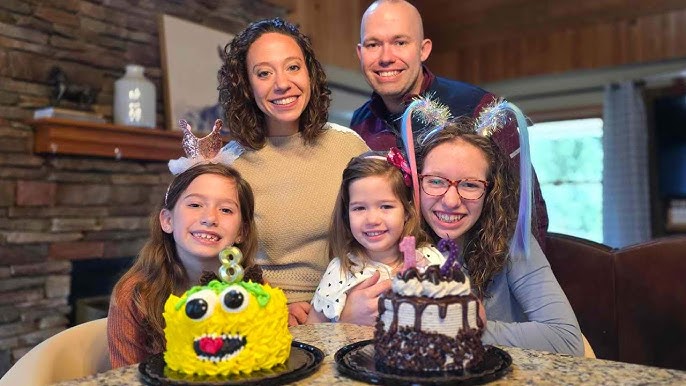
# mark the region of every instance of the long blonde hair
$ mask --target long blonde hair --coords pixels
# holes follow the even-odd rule
[[[401,171],[385,160],[387,152],[367,152],[351,160],[343,172],[342,180],[339,192],[336,200],[329,232],[329,258],[339,257],[341,264],[341,269],[350,271],[352,264],[347,254],[350,254],[366,258],[365,248],[354,238],[350,228],[350,221],[348,213],[350,200],[349,188],[352,182],[366,177],[379,176],[386,177],[396,198],[401,202],[407,218],[401,237],[410,236],[415,236],[418,247],[428,244],[429,238],[421,227],[419,216],[412,202],[412,191],[405,184]]]
[[[142,316],[151,338],[153,347],[163,348],[165,344],[163,332],[164,322],[162,315],[166,299],[173,293],[178,295],[190,286],[199,283],[188,283],[187,273],[176,251],[176,245],[173,235],[162,231],[159,215],[161,208],[172,210],[182,194],[195,178],[204,174],[214,174],[232,179],[235,183],[238,195],[242,222],[241,236],[243,234],[242,242],[235,245],[242,251],[244,258],[242,266],[253,267],[257,250],[257,234],[254,222],[254,197],[250,186],[234,168],[221,164],[201,164],[184,171],[173,179],[165,197],[150,217],[150,237],[141,250],[132,266],[115,285],[112,293],[117,293],[129,279],[135,282],[132,293],[128,294],[135,309]]]

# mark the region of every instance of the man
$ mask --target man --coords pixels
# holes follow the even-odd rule
[[[404,0],[376,0],[364,13],[361,24],[361,40],[357,47],[357,52],[363,74],[374,91],[369,101],[356,110],[351,121],[351,128],[360,134],[372,150],[386,150],[393,146],[402,146],[399,132],[400,116],[415,95],[431,95],[450,108],[453,117],[466,115],[476,117],[481,109],[492,102],[496,96],[476,86],[435,76],[423,64],[429,57],[432,47],[432,41],[424,37],[422,20],[417,8]],[[541,194],[537,178],[534,178],[534,218],[531,230],[543,249],[548,225],[546,206]],[[504,153],[509,154],[516,168],[519,163],[519,137],[515,123],[511,122],[492,137]]]

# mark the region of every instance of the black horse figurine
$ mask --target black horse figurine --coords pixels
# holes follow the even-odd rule
[[[50,71],[48,79],[48,83],[52,86],[52,90],[51,101],[54,106],[58,106],[61,100],[73,102],[78,104],[81,109],[89,109],[96,99],[97,91],[87,85],[70,84],[65,73],[59,67],[55,66]]]

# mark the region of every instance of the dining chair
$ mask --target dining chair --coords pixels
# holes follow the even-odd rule
[[[0,380],[0,386],[29,385],[36,386],[52,384],[58,382],[82,377],[106,371],[111,369],[107,339],[107,318],[102,318],[71,327],[49,338],[36,346],[18,360]]]
[[[617,306],[618,352],[620,361],[686,371],[686,235],[670,235],[619,249],[615,255]]]
[[[555,276],[566,295],[578,320],[581,330],[598,358],[614,360],[618,360],[618,336],[616,314],[615,277],[614,268],[614,250],[609,246],[573,236],[549,232],[546,239],[546,255]]]

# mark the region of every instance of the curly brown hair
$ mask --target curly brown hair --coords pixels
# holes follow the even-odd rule
[[[462,141],[475,147],[483,153],[489,166],[487,177],[489,184],[480,217],[471,229],[465,233],[462,251],[473,286],[481,297],[485,296],[488,285],[495,275],[503,269],[507,263],[510,239],[514,232],[518,212],[519,186],[517,175],[506,157],[491,139],[475,133],[473,119],[464,117],[447,123],[443,129],[428,136],[419,136],[417,151],[417,162],[419,171],[423,170],[425,157],[441,143]],[[423,227],[436,242],[439,238],[424,220]]]
[[[221,164],[199,164],[181,173],[173,179],[164,198],[157,209],[150,215],[150,237],[142,248],[132,266],[115,285],[113,292],[117,293],[128,280],[134,280],[132,293],[126,295],[143,318],[154,347],[165,347],[163,330],[164,326],[163,312],[166,299],[173,293],[179,295],[189,287],[199,283],[189,283],[186,271],[176,251],[176,244],[172,234],[163,232],[159,216],[161,209],[172,210],[183,193],[195,178],[204,174],[214,174],[230,178],[235,182],[238,195],[242,222],[241,234],[243,238],[242,242],[235,245],[243,252],[242,265],[247,268],[254,266],[258,246],[256,229],[254,219],[254,197],[251,187],[234,168]]]
[[[305,143],[312,144],[323,131],[328,118],[328,109],[331,101],[329,88],[326,83],[326,75],[321,64],[316,58],[309,38],[302,34],[296,26],[279,18],[272,18],[252,23],[237,35],[224,49],[223,58],[224,62],[218,73],[219,101],[225,112],[226,124],[232,137],[244,146],[256,150],[265,146],[267,136],[265,115],[259,108],[254,98],[248,76],[247,63],[247,55],[250,47],[259,37],[266,33],[279,33],[293,38],[302,50],[310,80],[311,97],[300,117],[299,128]]]
[[[361,257],[366,258],[365,248],[354,238],[350,228],[349,209],[350,198],[349,189],[352,182],[364,178],[374,176],[382,176],[387,178],[395,196],[402,203],[404,211],[407,217],[401,237],[410,236],[415,236],[417,247],[424,246],[429,243],[429,238],[422,229],[419,216],[412,202],[412,190],[406,186],[401,171],[384,159],[389,152],[370,151],[351,159],[343,173],[342,180],[332,216],[329,234],[329,260],[338,257],[341,262],[341,268],[346,271],[350,269],[351,263],[347,257],[348,253]]]

